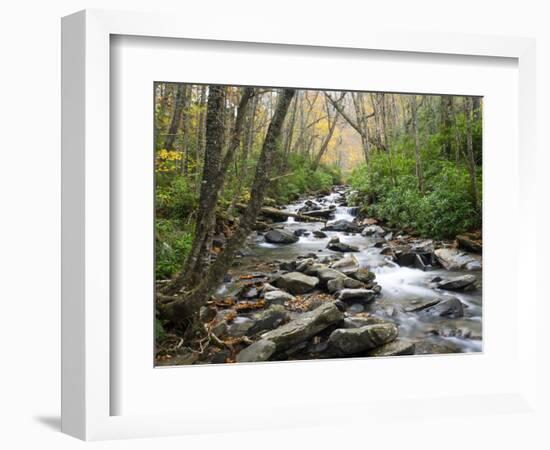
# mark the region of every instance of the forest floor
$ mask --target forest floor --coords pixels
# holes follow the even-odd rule
[[[373,218],[358,216],[358,208],[347,206],[348,186],[334,186],[330,192],[303,197],[291,204],[264,208],[255,231],[250,235],[216,295],[201,311],[201,319],[209,333],[193,347],[184,345],[181,337],[169,333],[157,340],[156,364],[168,365],[294,360],[364,356],[385,356],[472,352],[482,351],[482,283],[481,240],[479,234],[465,234],[452,241],[417,238],[411,232],[389,227]],[[229,237],[222,233],[214,238],[214,253],[219,253]]]

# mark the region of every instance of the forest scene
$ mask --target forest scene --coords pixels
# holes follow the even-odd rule
[[[192,84],[156,82],[154,87],[155,169],[155,365],[162,366],[482,352],[482,97]]]

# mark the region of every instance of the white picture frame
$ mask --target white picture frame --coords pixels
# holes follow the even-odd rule
[[[167,414],[113,414],[112,395],[117,386],[113,383],[110,356],[115,324],[111,319],[110,295],[111,222],[110,205],[112,177],[117,177],[110,171],[111,36],[135,36],[245,43],[294,45],[309,48],[339,50],[360,49],[421,55],[452,55],[470,57],[493,57],[517,60],[518,96],[519,177],[517,185],[518,211],[525,225],[535,228],[534,187],[530,180],[535,164],[535,44],[532,39],[431,33],[399,33],[376,30],[342,33],[328,37],[321,32],[304,33],[292,29],[273,32],[221,23],[210,29],[191,21],[183,28],[179,19],[169,15],[87,10],[65,17],[62,23],[62,100],[63,144],[62,171],[62,429],[65,433],[87,440],[155,436],[227,430],[261,429],[269,411],[243,415],[247,420],[204,420],[186,411]],[[520,413],[536,409],[536,347],[524,344],[518,351],[518,376],[513,385],[499,393],[470,393],[463,398],[401,399],[411,414],[425,409],[426,401],[454,414],[470,414],[464,400],[478,402],[483,413],[494,414],[505,408]],[[307,402],[300,408],[285,408],[284,403],[273,408],[273,415],[279,417],[269,425],[274,427],[333,423],[336,417],[343,422],[355,416],[372,417],[381,414],[392,420],[393,402],[366,404],[362,402],[346,403],[347,413],[329,411]],[[521,312],[516,319],[522,342],[536,342],[536,329]],[[517,250],[522,259],[536,261],[536,247],[534,241]],[[521,300],[525,308],[536,308],[536,293]],[[255,370],[248,366],[239,370]]]

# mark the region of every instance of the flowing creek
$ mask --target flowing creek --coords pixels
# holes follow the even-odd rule
[[[249,236],[243,255],[231,271],[233,275],[253,272],[261,264],[289,261],[314,253],[320,258],[337,254],[327,248],[328,241],[336,235],[343,243],[359,247],[359,252],[345,253],[345,256],[353,255],[362,267],[367,268],[376,274],[376,281],[382,288],[381,293],[369,304],[351,304],[346,313],[350,316],[365,312],[392,321],[398,325],[400,338],[407,338],[416,342],[416,354],[467,352],[482,352],[482,306],[481,271],[446,270],[441,267],[425,270],[409,267],[401,267],[388,257],[381,254],[381,248],[375,246],[377,238],[341,231],[325,231],[326,237],[315,237],[312,232],[321,230],[326,224],[322,222],[300,222],[289,216],[288,221],[275,224],[275,228],[282,228],[291,232],[302,230],[298,241],[291,244],[274,244],[266,242],[262,233],[254,232]],[[353,221],[356,209],[342,206],[342,194],[345,188],[337,186],[330,195],[307,198],[286,206],[285,211],[296,212],[305,205],[308,200],[313,200],[324,208],[334,205],[334,215],[329,219],[328,224],[337,220]],[[410,311],[416,302],[455,296],[463,303],[464,316],[460,318],[453,318]],[[475,275],[478,288],[468,292],[451,292],[435,288],[431,282],[435,277],[448,278],[466,274]],[[225,284],[220,293],[229,292],[234,285],[234,281]],[[246,315],[236,318],[237,323],[246,319]]]

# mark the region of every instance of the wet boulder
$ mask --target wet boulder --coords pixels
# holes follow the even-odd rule
[[[327,281],[327,289],[329,293],[334,293],[346,288],[353,289],[358,289],[363,287],[363,283],[357,280],[347,277],[340,277]]]
[[[406,312],[417,312],[422,311],[435,305],[440,302],[441,299],[437,298],[430,298],[426,299],[413,299],[409,301],[408,305],[404,308]]]
[[[279,263],[279,268],[284,271],[295,271],[296,267],[296,261],[283,261]]]
[[[271,330],[272,330],[289,321],[290,315],[288,311],[281,305],[272,305],[272,306],[260,312],[253,314],[251,318],[252,324],[248,329],[246,334],[251,336]]]
[[[369,236],[380,237],[385,235],[386,231],[381,227],[377,225],[368,225],[370,226],[366,226],[361,232],[361,236]]]
[[[327,284],[327,288],[328,292],[332,294],[341,290],[344,289],[344,278],[342,277],[338,277],[340,278],[335,278],[328,281]]]
[[[316,261],[312,258],[308,258],[300,260],[299,260],[295,262],[295,271],[300,272],[306,272],[312,265],[316,263]]]
[[[342,289],[339,293],[338,300],[344,301],[348,301],[352,300],[357,301],[359,300],[363,302],[369,302],[373,300],[376,294],[373,290],[361,288],[356,289]]]
[[[272,341],[266,340],[261,340],[252,344],[248,347],[242,350],[236,357],[236,361],[241,363],[246,362],[255,362],[266,361],[272,356],[276,349],[276,345]]]
[[[374,273],[365,268],[360,268],[355,271],[351,273],[350,272],[350,276],[363,283],[370,283],[375,280],[376,277]]]
[[[343,219],[341,219],[328,223],[321,231],[339,231],[344,232],[357,233],[361,231],[361,227],[357,226],[354,222]]]
[[[313,210],[302,212],[300,213],[303,215],[308,217],[312,217],[329,219],[332,214],[334,213],[334,209],[319,209],[317,210]]]
[[[347,276],[346,275],[339,271],[325,266],[325,267],[320,270],[316,271],[316,275],[319,279],[323,285],[328,283],[331,280],[339,278],[344,278]]]
[[[472,252],[477,253],[482,253],[482,242],[479,236],[473,234],[467,233],[469,234],[457,235],[456,237],[459,247]]]
[[[372,357],[395,356],[410,355],[414,355],[415,351],[415,344],[413,341],[402,339],[397,339],[392,342],[383,345],[368,352],[367,355]]]
[[[464,252],[451,248],[440,248],[433,251],[437,259],[444,268],[448,270],[458,270],[462,269],[471,270],[481,270],[482,265],[481,260],[481,256]]]
[[[358,247],[341,242],[340,241],[338,237],[335,237],[331,239],[327,245],[327,247],[329,250],[341,252],[359,252],[359,251]]]
[[[319,279],[315,277],[309,276],[299,272],[291,272],[281,276],[275,283],[277,287],[296,295],[297,294],[303,294],[312,290],[318,285]]]
[[[288,293],[281,290],[274,290],[265,293],[264,298],[265,302],[269,305],[282,305],[286,302],[293,300],[296,300],[294,296]]]
[[[475,289],[476,277],[473,275],[462,275],[464,276],[455,277],[447,279],[437,282],[436,286],[441,289],[445,290],[456,291],[466,291]]]
[[[432,240],[424,240],[420,241],[417,241],[412,245],[411,250],[416,253],[426,254],[433,253],[434,249],[434,244]]]
[[[343,314],[338,308],[334,302],[328,302],[322,304],[312,311],[302,314],[297,318],[277,328],[262,335],[262,339],[272,341],[276,346],[276,351],[279,352],[289,349],[300,343],[308,340],[328,327],[339,322],[343,319]]]
[[[312,232],[313,236],[317,238],[326,238],[327,236],[327,234],[322,231],[320,231],[316,230]]]
[[[389,323],[388,321],[372,315],[364,317],[358,316],[354,316],[348,317],[344,319],[342,328],[349,329],[359,328],[370,325]]]
[[[351,255],[343,258],[331,264],[331,268],[335,269],[347,275],[352,275],[359,270],[359,263],[355,256]]]
[[[454,297],[449,297],[441,299],[437,304],[432,306],[425,309],[424,312],[428,314],[438,316],[452,318],[462,318],[464,315],[464,311],[462,302],[458,298]]]
[[[374,349],[395,340],[398,335],[398,328],[393,324],[387,323],[385,324],[378,324],[365,326],[360,328],[350,329],[337,329],[330,334],[328,341],[328,349],[331,354],[335,356],[341,355],[343,356],[363,353]]]
[[[415,347],[415,354],[419,355],[436,354],[441,354],[460,353],[461,351],[459,346],[447,340],[440,339],[436,341],[434,340],[428,340],[427,339],[416,342]]]
[[[300,238],[293,233],[282,229],[276,229],[268,231],[264,236],[264,238],[268,243],[283,244],[291,244],[297,242]]]

